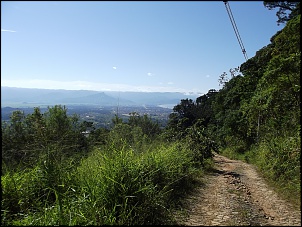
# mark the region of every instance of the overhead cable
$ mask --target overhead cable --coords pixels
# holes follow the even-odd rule
[[[248,60],[248,57],[242,41],[235,21],[230,7],[228,1],[223,1],[225,4],[226,9],[229,17],[231,21],[233,28],[241,49],[246,60]]]

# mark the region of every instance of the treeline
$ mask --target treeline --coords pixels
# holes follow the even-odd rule
[[[300,38],[300,13],[288,20],[285,27],[274,35],[271,39],[271,43],[259,50],[254,57],[249,59],[238,68],[230,69],[230,79],[225,71],[218,81],[224,86],[219,91],[211,90],[206,94],[198,98],[194,101],[189,99],[181,100],[181,103],[174,107],[174,112],[170,117],[169,127],[175,131],[180,132],[180,136],[187,133],[188,128],[202,126],[210,139],[216,142],[221,152],[233,158],[239,158],[257,165],[263,174],[273,184],[290,200],[299,205],[300,201],[300,165],[301,143],[300,132],[301,128],[300,121],[300,71],[301,61]],[[299,10],[299,3],[289,3],[297,6]],[[276,4],[271,2],[269,4]]]

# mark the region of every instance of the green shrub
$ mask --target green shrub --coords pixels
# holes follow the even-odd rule
[[[142,130],[138,127],[130,128],[125,124],[119,124],[110,132],[106,143],[94,148],[89,154],[85,153],[80,157],[78,152],[72,154],[68,149],[67,145],[62,147],[57,143],[51,143],[44,147],[35,161],[33,168],[25,168],[13,171],[7,168],[1,177],[2,187],[2,225],[8,225],[131,225],[174,224],[172,212],[180,203],[183,196],[192,189],[195,176],[200,171],[196,168],[201,166],[196,161],[196,155],[187,141],[177,142],[164,142],[160,140],[152,141],[145,137],[140,141]],[[123,135],[130,129],[131,134]]]
[[[114,146],[104,151],[95,150],[91,156],[82,162],[78,169],[78,181],[82,188],[82,194],[90,198],[86,201],[96,208],[92,211],[94,215],[88,214],[94,220],[95,224],[120,224],[124,225],[133,224],[161,224],[169,219],[169,209],[173,203],[177,203],[177,199],[189,186],[189,182],[195,170],[192,165],[192,157],[190,153],[177,144],[167,147],[162,146],[147,152],[142,152],[138,153],[126,146],[121,150],[115,150]]]
[[[296,204],[300,201],[301,190],[300,185],[300,173],[301,137],[277,137],[270,140],[261,143],[256,152],[253,158],[254,161],[266,178],[276,186],[285,197],[286,198],[292,201]]]

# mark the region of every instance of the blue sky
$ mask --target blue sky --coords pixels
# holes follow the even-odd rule
[[[241,65],[245,60],[234,32],[223,1],[69,1],[63,2],[57,1],[25,2],[1,1],[1,86],[76,90],[153,91],[173,91],[207,93],[209,89],[220,89],[218,79],[221,74]],[[270,38],[284,26],[277,26],[276,12],[265,8],[262,1],[230,1],[229,3],[241,37],[249,58],[253,57],[258,50],[270,43]]]

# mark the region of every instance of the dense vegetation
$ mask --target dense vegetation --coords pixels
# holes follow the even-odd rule
[[[141,116],[136,113],[131,113],[127,123],[117,116],[112,120],[114,125],[111,129],[101,128],[93,129],[91,123],[86,121],[80,122],[77,115],[67,116],[67,109],[63,106],[57,105],[49,108],[42,115],[39,108],[35,108],[33,113],[26,115],[20,111],[14,111],[9,122],[2,122],[2,173],[1,177],[2,191],[2,225],[92,225],[115,224],[150,224],[173,223],[172,209],[179,205],[179,199],[193,186],[196,175],[201,173],[198,169],[206,164],[205,159],[210,157],[211,151],[206,148],[199,148],[192,143],[185,143],[179,140],[172,141],[167,134],[162,134],[162,130],[157,122],[153,122],[147,115]],[[91,133],[87,138],[84,132],[91,129]],[[189,135],[182,140],[191,139]]]
[[[231,79],[225,71],[218,81],[224,86],[219,91],[211,90],[206,94],[195,100],[183,100],[175,107],[168,126],[178,132],[186,132],[187,128],[197,124],[202,125],[208,138],[216,142],[219,148],[220,152],[232,158],[239,158],[256,165],[263,174],[285,197],[300,207],[300,161],[301,147],[300,128],[300,71],[301,61],[300,38],[300,3],[289,2],[290,7],[297,6],[286,18],[283,11],[279,12],[279,23],[287,21],[286,26],[271,38],[271,43],[259,50],[254,57],[249,59],[238,68],[230,69]],[[284,4],[284,2],[268,2],[271,8]]]
[[[95,129],[90,122],[80,121],[77,115],[67,115],[67,109],[60,105],[50,107],[43,114],[37,106],[32,114],[25,115],[23,111],[13,111],[9,122],[2,122],[2,167],[1,180],[2,192],[1,225],[53,225],[156,224],[174,224],[172,210],[181,206],[181,200],[194,186],[194,181],[211,162],[213,151],[220,152],[233,158],[241,158],[256,165],[268,180],[274,183],[292,201],[300,202],[300,60],[300,13],[293,12],[286,22],[286,26],[271,38],[271,43],[257,52],[255,56],[244,63],[238,68],[230,70],[231,78],[227,79],[227,73],[221,74],[220,83],[224,86],[219,91],[211,90],[194,101],[190,99],[182,100],[174,108],[167,126],[163,129],[146,115],[142,116],[132,112],[127,122],[117,116],[112,120],[113,126],[109,129],[101,128]],[[91,131],[88,138],[84,133],[87,129]]]

